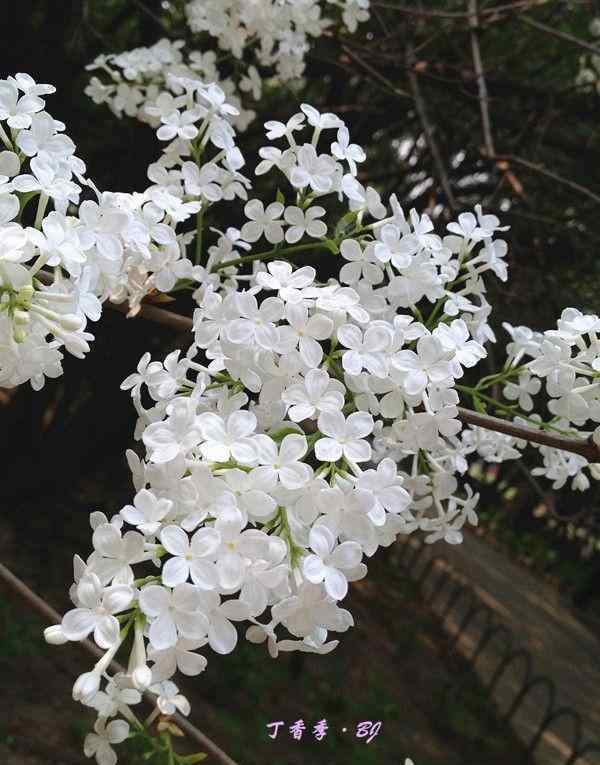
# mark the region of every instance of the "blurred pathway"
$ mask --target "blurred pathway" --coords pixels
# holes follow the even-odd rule
[[[600,741],[600,639],[581,623],[565,599],[549,584],[541,580],[482,539],[467,533],[463,544],[454,546],[437,543],[424,551],[416,570],[435,556],[442,559],[436,568],[443,568],[445,560],[458,578],[472,586],[479,600],[491,610],[497,622],[508,627],[515,636],[515,648],[526,648],[533,657],[533,674],[550,678],[556,687],[556,707],[571,707],[580,715],[586,740]],[[568,762],[573,738],[573,719],[566,716],[556,720],[543,735],[536,753],[535,761],[547,765],[561,765]],[[534,736],[546,709],[548,690],[540,685],[525,697],[519,713],[515,715],[515,733],[526,742]],[[524,664],[517,662],[510,665],[497,688],[496,700],[501,712],[506,711],[523,684]],[[506,643],[500,635],[479,657],[475,666],[483,681],[492,677],[502,658]],[[442,578],[433,574],[427,578],[425,593],[431,597],[434,610],[440,614],[451,600],[452,584],[442,584]],[[458,641],[458,649],[468,656],[472,654],[485,627],[483,618],[475,617]],[[472,604],[464,596],[450,608],[446,620],[447,629],[456,635]],[[576,760],[578,765],[600,763],[600,753]]]

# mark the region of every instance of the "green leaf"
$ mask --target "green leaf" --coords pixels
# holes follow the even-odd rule
[[[26,192],[21,194],[19,198],[20,208],[19,214],[21,214],[28,203],[32,198],[38,196],[39,192],[35,191],[30,192]]]
[[[344,215],[340,220],[336,226],[335,233],[335,240],[338,241],[351,234],[354,230],[356,226],[357,213],[351,211]]]
[[[322,241],[323,246],[330,250],[332,254],[337,255],[339,252],[339,248],[333,239],[327,239]]]
[[[285,197],[284,195],[278,187],[276,195],[276,201],[285,204]]]
[[[186,756],[179,756],[178,758],[180,765],[195,765],[200,762],[207,758],[207,753],[197,753]]]
[[[473,402],[475,410],[481,413],[486,414],[487,410],[485,405],[482,400],[476,397],[474,397]]]

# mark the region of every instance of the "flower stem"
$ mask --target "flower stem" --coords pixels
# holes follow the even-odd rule
[[[280,258],[286,260],[289,254],[302,251],[310,251],[325,247],[321,242],[305,244],[279,249],[275,248],[269,251],[241,257],[236,259],[225,261],[214,266],[211,271],[217,271],[234,266],[243,265],[258,260],[263,261]]]
[[[41,193],[39,198],[36,216],[34,224],[35,228],[40,229],[43,218],[45,213],[49,198],[45,193]]]

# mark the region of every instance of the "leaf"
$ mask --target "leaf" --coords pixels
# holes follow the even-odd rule
[[[276,195],[276,201],[285,204],[285,197],[284,195],[278,187]]]
[[[178,757],[179,762],[183,765],[195,765],[200,762],[207,758],[207,753],[197,753],[186,756],[182,756]]]
[[[339,248],[333,239],[326,239],[321,241],[322,245],[332,252],[332,254],[337,255],[339,252]]]
[[[28,202],[39,194],[37,191],[32,191],[30,192],[26,192],[21,194],[19,198],[20,208],[19,215],[21,215]]]
[[[336,226],[335,233],[335,240],[338,241],[354,231],[357,217],[357,212],[352,211],[345,214],[340,220]]]

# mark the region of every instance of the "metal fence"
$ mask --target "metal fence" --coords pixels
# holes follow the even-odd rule
[[[417,584],[424,601],[440,619],[451,635],[449,650],[459,652],[467,661],[467,671],[443,690],[441,703],[451,703],[465,687],[470,678],[469,670],[475,670],[486,697],[497,707],[499,720],[510,725],[518,739],[525,745],[525,751],[521,763],[539,763],[543,765],[600,765],[600,742],[590,740],[581,713],[560,703],[555,683],[551,678],[536,674],[532,652],[520,646],[513,631],[499,622],[496,615],[469,583],[454,570],[442,556],[434,555],[431,547],[409,538],[397,546],[397,561]]]

